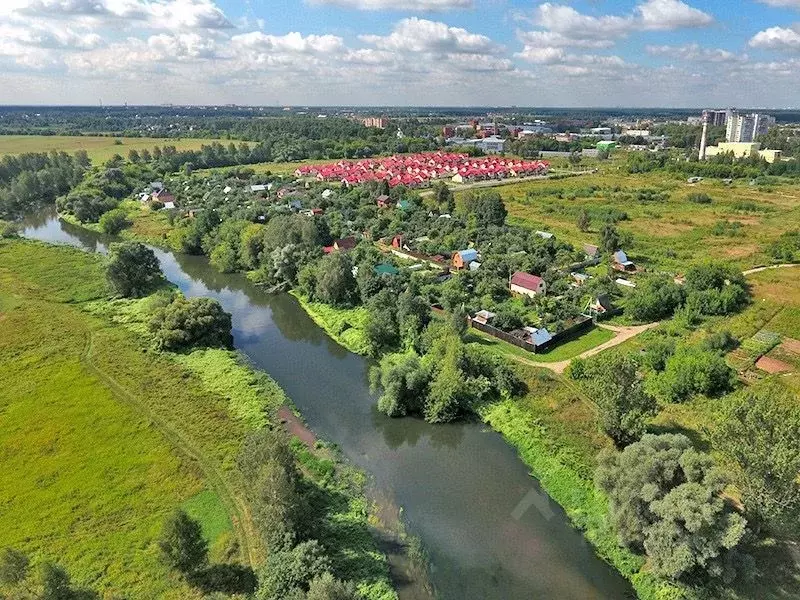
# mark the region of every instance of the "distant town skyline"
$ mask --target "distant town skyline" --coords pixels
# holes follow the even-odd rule
[[[521,0],[82,0],[3,0],[0,6],[0,104],[165,104],[456,106],[659,107],[797,107],[800,103],[800,0],[688,0],[580,0],[556,2]]]

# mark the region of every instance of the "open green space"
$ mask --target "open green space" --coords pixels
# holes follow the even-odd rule
[[[133,138],[106,136],[57,136],[23,135],[0,135],[0,157],[11,154],[34,153],[57,151],[64,151],[68,153],[73,153],[80,150],[85,150],[91,160],[95,163],[101,163],[111,159],[116,153],[126,158],[130,150],[142,151],[146,149],[152,151],[153,147],[173,146],[178,150],[198,150],[204,145],[209,145],[215,141],[228,144],[230,140],[157,138]]]
[[[138,598],[154,597],[177,598],[195,597],[195,593],[161,563],[155,541],[164,516],[204,487],[203,476],[152,424],[147,414],[125,401],[86,364],[91,342],[98,351],[110,350],[118,363],[132,361],[145,369],[139,374],[163,384],[159,366],[142,364],[140,349],[123,338],[115,338],[113,348],[107,350],[108,339],[97,335],[105,326],[73,305],[104,291],[93,260],[77,251],[51,252],[33,244],[0,246],[0,306],[0,379],[4,382],[0,397],[3,426],[0,431],[0,530],[4,531],[0,545],[17,547],[41,560],[56,560],[66,566],[76,581],[108,594],[125,594]]]
[[[349,308],[339,308],[320,302],[311,302],[301,294],[293,291],[292,294],[318,326],[322,328],[338,343],[352,352],[363,355],[367,353],[368,348],[364,330],[367,313],[365,307]]]
[[[744,268],[772,262],[764,249],[782,233],[800,228],[800,184],[791,180],[779,180],[773,185],[750,185],[747,180],[736,180],[731,186],[712,178],[693,184],[667,173],[630,174],[610,164],[603,172],[555,181],[531,181],[497,188],[505,200],[512,222],[550,231],[579,247],[585,243],[596,244],[605,215],[624,212],[628,219],[618,222],[618,230],[631,236],[624,249],[636,264],[653,270],[664,269],[680,273],[691,263],[706,258],[729,260]],[[577,217],[585,210],[591,219],[588,231],[579,231]],[[691,194],[707,194],[712,200],[706,204],[693,202],[688,199]]]
[[[535,362],[547,363],[552,362],[558,362],[571,359],[614,338],[613,331],[597,327],[593,327],[588,330],[571,337],[555,345],[548,351],[534,354],[516,346],[475,329],[470,329],[470,340],[475,342],[491,350],[504,354],[511,354]]]
[[[211,349],[175,354],[153,351],[145,324],[156,298],[109,300],[101,256],[30,241],[0,241],[0,379],[11,382],[0,393],[3,427],[0,433],[0,530],[9,533],[0,539],[0,547],[11,546],[32,556],[35,562],[54,560],[66,567],[76,583],[96,590],[104,597],[193,599],[202,593],[164,563],[157,543],[165,518],[179,507],[198,521],[209,544],[211,561],[260,567],[266,557],[262,532],[252,518],[251,498],[236,459],[247,433],[265,427],[275,408],[289,402],[282,390],[265,374],[254,370],[235,352]],[[395,599],[383,554],[376,548],[369,519],[371,508],[363,493],[364,476],[328,452],[320,459],[315,449],[297,457],[316,507],[320,538],[338,575],[354,582],[365,598]]]

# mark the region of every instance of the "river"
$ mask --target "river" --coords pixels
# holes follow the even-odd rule
[[[627,581],[596,556],[580,532],[572,528],[562,510],[542,492],[512,448],[497,433],[478,424],[431,425],[415,418],[391,419],[377,412],[367,379],[370,361],[338,346],[309,318],[291,295],[269,295],[240,275],[218,274],[204,257],[185,256],[154,248],[166,277],[187,295],[215,297],[232,316],[235,345],[280,384],[300,410],[311,429],[321,437],[336,443],[347,458],[370,474],[381,495],[400,508],[407,530],[420,537],[431,558],[431,579],[440,598],[477,600],[592,599],[618,599],[635,597]],[[107,238],[60,221],[51,213],[27,220],[24,236],[104,252]]]

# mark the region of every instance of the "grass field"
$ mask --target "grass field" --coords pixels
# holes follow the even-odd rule
[[[498,188],[507,205],[511,221],[538,229],[546,229],[579,247],[585,243],[596,243],[604,212],[613,209],[627,213],[629,219],[618,223],[619,230],[631,234],[633,242],[625,248],[632,260],[643,267],[683,272],[688,263],[708,257],[731,260],[744,268],[771,262],[763,250],[784,231],[800,228],[800,182],[786,182],[767,187],[749,185],[747,181],[736,180],[730,187],[717,180],[706,180],[692,186],[683,179],[660,173],[628,175],[615,164],[609,164],[602,172],[556,181],[535,181],[509,185]],[[577,216],[585,209],[592,218],[590,231],[581,233],[576,224]],[[706,193],[712,198],[711,204],[697,204],[686,200],[691,193]],[[647,189],[665,192],[663,198],[656,201],[643,200],[638,193]]]
[[[67,567],[76,582],[99,591],[103,597],[191,599],[201,595],[163,565],[156,542],[165,516],[180,506],[199,521],[211,547],[210,558],[259,566],[264,558],[262,538],[252,520],[235,460],[246,432],[266,426],[274,408],[289,402],[282,390],[264,373],[253,370],[237,353],[223,350],[199,350],[179,355],[152,351],[144,323],[152,300],[108,300],[101,257],[78,250],[21,240],[0,242],[0,377],[4,384],[0,397],[0,533],[0,547],[14,546],[41,560],[55,560]],[[364,476],[333,456],[322,475],[311,469],[307,477],[323,503],[320,538],[330,554],[338,576],[353,580],[365,598],[388,600],[396,598],[389,579],[385,556],[378,551],[370,527],[371,507],[364,495]],[[314,452],[307,453],[303,465],[317,461]]]
[[[203,145],[208,145],[215,141],[228,145],[231,140],[197,139],[154,138],[120,138],[108,136],[52,136],[20,135],[0,135],[0,158],[4,155],[37,152],[48,152],[52,150],[63,151],[73,153],[79,150],[85,150],[93,163],[102,163],[112,158],[114,154],[118,154],[126,158],[130,150],[134,149],[140,152],[145,149],[152,151],[155,146],[173,145],[179,150],[198,150]]]
[[[116,397],[113,390],[90,371],[85,362],[90,338],[103,327],[72,304],[105,293],[92,260],[82,260],[81,252],[69,251],[75,269],[55,266],[50,252],[25,252],[31,267],[21,264],[21,253],[0,245],[0,304],[4,310],[0,318],[0,412],[3,416],[0,431],[0,516],[1,546],[13,546],[33,554],[38,560],[56,560],[69,569],[76,581],[105,593],[128,594],[132,597],[186,598],[196,595],[161,564],[154,541],[165,514],[204,489],[205,484],[199,471],[180,456],[143,413]],[[139,352],[135,346],[122,343],[112,348],[118,361],[133,360]],[[85,284],[74,287],[67,279],[80,273]],[[157,376],[157,369],[150,367],[148,375]],[[27,270],[27,277],[21,277],[17,270]]]

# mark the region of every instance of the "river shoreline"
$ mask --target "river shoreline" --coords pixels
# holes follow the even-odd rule
[[[623,584],[606,571],[579,532],[569,533],[562,509],[553,503],[551,516],[532,511],[515,515],[516,497],[525,499],[532,485],[538,487],[507,437],[488,437],[475,423],[434,427],[413,419],[392,420],[375,415],[373,397],[368,394],[364,361],[351,354],[326,335],[318,333],[296,299],[285,295],[268,297],[239,275],[225,275],[210,271],[205,258],[158,253],[167,277],[190,295],[208,295],[219,298],[228,311],[233,309],[237,344],[258,368],[269,372],[287,392],[309,422],[309,428],[339,443],[360,469],[379,474],[375,489],[388,490],[398,511],[429,548],[437,588],[444,597],[485,598],[527,598],[536,593],[568,597],[617,598],[630,595]],[[34,225],[27,233],[32,237],[76,244],[92,249],[101,249],[96,231],[84,230],[49,219]],[[326,412],[318,394],[338,390],[339,384],[352,388],[340,397],[347,404],[335,412]],[[441,464],[429,461],[443,449],[463,447]],[[275,348],[275,323],[288,338]],[[550,557],[545,571],[533,567],[542,560],[541,549]],[[303,364],[315,371],[312,381],[303,377]],[[324,354],[333,357],[329,368],[319,362]],[[241,303],[247,299],[254,305],[243,311]],[[450,477],[465,471],[473,471],[469,477]],[[191,283],[203,276],[201,287]],[[309,323],[294,313],[299,309]],[[517,531],[511,535],[505,528],[513,527]],[[316,392],[308,396],[309,383]],[[485,572],[490,565],[497,573]],[[259,306],[270,307],[267,314]],[[481,495],[468,499],[479,490]]]

